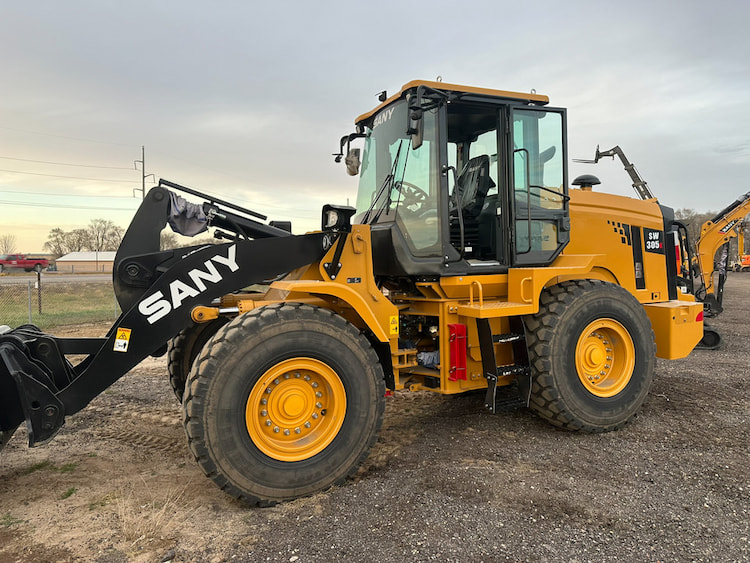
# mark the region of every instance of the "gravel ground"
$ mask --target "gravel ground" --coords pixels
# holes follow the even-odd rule
[[[269,561],[292,562],[331,561],[750,561],[750,475],[747,464],[750,429],[749,317],[750,274],[736,273],[726,283],[725,313],[712,323],[723,332],[726,347],[717,351],[695,351],[683,361],[658,361],[654,387],[638,418],[621,431],[600,435],[570,433],[553,428],[524,409],[492,416],[482,409],[482,395],[443,397],[424,392],[400,392],[388,399],[384,429],[368,461],[352,481],[324,493],[266,509],[248,509],[227,497],[202,475],[187,450],[178,407],[167,382],[164,359],[148,359],[66,424],[60,434],[47,446],[28,450],[20,432],[0,456],[0,563],[20,561],[94,561],[102,563],[133,561]]]

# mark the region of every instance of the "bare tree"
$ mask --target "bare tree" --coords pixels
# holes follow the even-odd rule
[[[715,216],[715,212],[697,213],[694,209],[682,208],[675,211],[675,218],[685,224],[687,228],[691,243],[694,245],[696,241],[700,238],[701,228],[705,222],[710,220]]]
[[[177,248],[179,245],[177,238],[175,234],[164,229],[160,234],[160,250],[168,250]]]
[[[124,235],[124,229],[116,225],[111,220],[94,219],[87,228],[65,231],[60,228],[54,228],[49,232],[47,241],[44,246],[47,251],[53,254],[56,258],[71,252],[90,251],[117,251]]]
[[[73,231],[67,232],[65,238],[68,248],[68,252],[79,252],[88,249],[92,246],[88,229],[74,229]]]
[[[11,254],[16,252],[17,240],[15,235],[9,234],[0,235],[0,253],[5,254]]]
[[[66,239],[66,234],[61,228],[53,228],[48,235],[48,239],[44,245],[44,249],[51,253],[55,259],[61,257],[69,252]]]
[[[87,245],[89,251],[114,251],[118,248],[124,234],[124,229],[115,225],[112,221],[101,219],[93,219],[88,226],[89,239]]]

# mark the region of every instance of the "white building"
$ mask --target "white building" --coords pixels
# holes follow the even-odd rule
[[[116,253],[113,251],[87,252],[73,252],[65,255],[57,259],[55,263],[57,271],[67,273],[87,273],[98,272],[111,273],[113,269],[113,265]]]

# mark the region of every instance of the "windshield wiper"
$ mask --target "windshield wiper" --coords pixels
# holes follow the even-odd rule
[[[384,210],[390,206],[390,194],[395,176],[396,168],[398,164],[402,146],[403,146],[404,139],[400,139],[399,146],[390,172],[385,178],[374,199],[363,217],[363,223],[367,225],[371,214],[374,210],[381,199],[384,193],[388,193],[387,205],[381,206],[378,212],[373,218],[373,223],[377,221]]]

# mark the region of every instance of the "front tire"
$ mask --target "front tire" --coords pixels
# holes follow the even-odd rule
[[[205,473],[225,492],[247,503],[264,505],[309,495],[343,482],[356,471],[377,439],[384,413],[384,376],[376,354],[365,337],[343,318],[328,310],[299,304],[281,304],[261,308],[240,316],[219,330],[194,363],[184,397],[185,427],[191,450]]]
[[[168,363],[167,368],[172,388],[178,400],[182,402],[185,388],[192,364],[202,348],[215,333],[223,326],[229,322],[229,318],[223,317],[218,318],[206,323],[195,324],[183,330],[168,343]]]
[[[651,387],[655,360],[654,335],[648,318],[641,304],[626,290],[616,285],[593,280],[580,280],[549,287],[542,292],[539,313],[526,318],[529,357],[532,371],[531,409],[554,425],[571,430],[602,432],[621,428],[637,414]]]

